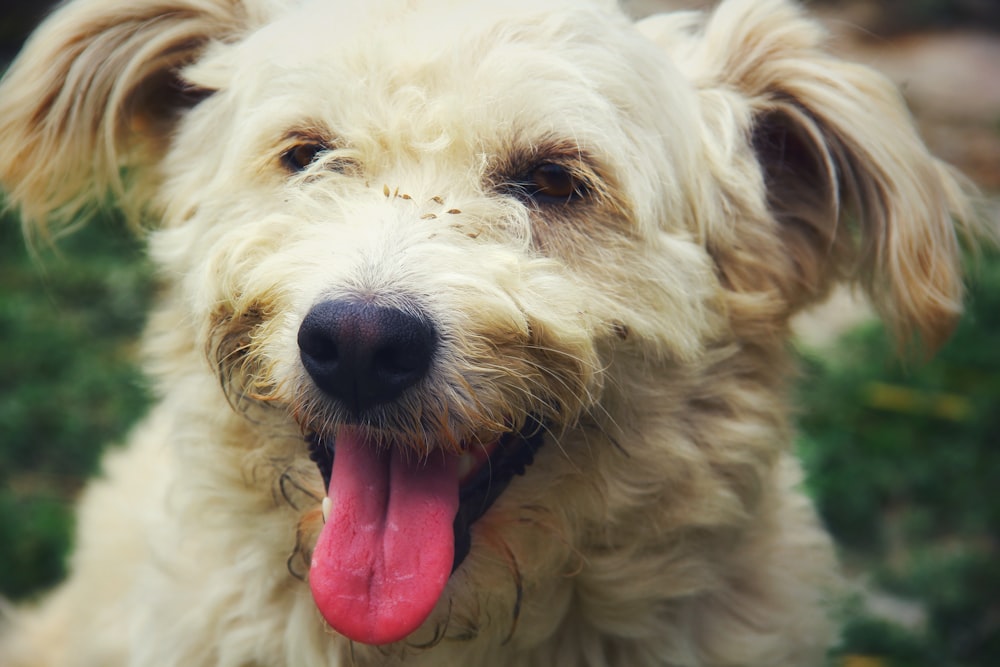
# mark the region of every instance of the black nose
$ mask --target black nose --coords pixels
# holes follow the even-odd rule
[[[320,303],[312,308],[301,324],[297,338],[303,365],[317,386],[327,394],[338,399],[356,415],[376,405],[394,400],[406,389],[417,383],[428,372],[436,345],[436,333],[432,325],[418,314],[356,300],[335,300]]]

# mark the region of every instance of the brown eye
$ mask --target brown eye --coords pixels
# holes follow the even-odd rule
[[[582,194],[582,187],[568,168],[552,163],[543,163],[533,168],[527,175],[524,184],[526,193],[536,200],[553,202],[558,201],[567,202]]]
[[[282,156],[282,164],[289,170],[293,172],[298,172],[303,170],[309,166],[316,158],[321,153],[329,149],[324,144],[313,142],[309,142],[296,145],[286,151]]]

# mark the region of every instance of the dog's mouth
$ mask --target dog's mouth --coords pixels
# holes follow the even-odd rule
[[[331,627],[352,640],[376,646],[402,640],[424,622],[437,603],[451,574],[459,567],[471,549],[471,527],[493,505],[516,475],[524,474],[544,440],[544,429],[538,421],[530,418],[522,429],[505,434],[490,443],[464,446],[462,455],[437,451],[426,457],[418,457],[404,444],[376,443],[360,428],[342,425],[332,437],[313,435],[308,438],[311,458],[316,462],[329,492],[323,502],[324,526],[313,552],[309,580],[316,606]]]

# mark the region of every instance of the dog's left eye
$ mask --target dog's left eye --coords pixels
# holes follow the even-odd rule
[[[531,198],[545,202],[567,202],[584,194],[584,188],[582,184],[567,167],[553,163],[542,163],[532,168],[522,181],[525,191]]]
[[[296,172],[303,170],[313,163],[319,154],[328,150],[327,146],[321,143],[311,142],[295,145],[283,153],[281,159],[283,164],[289,171]]]

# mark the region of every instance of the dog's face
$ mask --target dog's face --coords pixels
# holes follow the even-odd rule
[[[316,393],[302,365],[296,333],[311,308],[324,301],[354,301],[410,313],[434,331],[433,361],[421,383],[451,408],[446,420],[428,406],[405,405],[413,392],[370,406],[373,419],[414,436],[446,430],[462,438],[507,422],[547,394],[571,416],[588,400],[599,364],[594,345],[632,331],[659,342],[661,355],[692,355],[704,338],[714,270],[691,230],[690,203],[676,194],[696,187],[683,165],[699,161],[692,91],[622,19],[603,24],[594,10],[457,8],[448,4],[390,12],[376,3],[361,8],[324,3],[301,9],[232,46],[218,48],[183,73],[190,85],[215,92],[182,120],[161,166],[165,181],[158,195],[165,228],[154,237],[154,251],[171,273],[183,276],[203,322],[255,314],[265,323],[253,352],[275,390],[319,416],[340,420],[356,404]],[[643,89],[670,91],[676,105],[665,105],[655,94],[633,95]],[[448,376],[448,365],[466,369],[465,382]],[[514,365],[495,369],[497,354]],[[330,39],[331,24],[347,36]],[[650,285],[638,291],[636,273]]]
[[[251,397],[291,416],[306,434],[330,492],[332,509],[313,555],[310,581],[326,620],[355,640],[381,644],[407,636],[434,607],[453,569],[460,567],[482,527],[476,525],[536,454],[582,460],[581,420],[600,431],[614,423],[590,411],[600,403],[611,350],[633,338],[660,361],[691,358],[721,324],[713,264],[696,242],[680,192],[695,190],[681,166],[699,161],[692,89],[623,18],[572,5],[487,6],[426,1],[417,8],[390,3],[311,3],[234,45],[219,48],[182,73],[189,85],[214,92],[181,121],[163,164],[163,225],[151,245],[165,271],[183,277],[181,290],[205,326],[198,333],[238,403]],[[359,505],[352,498],[385,493],[388,507]],[[557,485],[560,471],[550,468],[532,487]],[[524,505],[515,487],[501,505]],[[562,501],[535,497],[544,507]],[[347,601],[345,591],[364,590]]]
[[[183,74],[189,85],[215,92],[183,119],[162,165],[165,180],[159,194],[165,229],[154,238],[154,250],[173,273],[185,276],[204,321],[256,313],[267,322],[254,352],[275,390],[321,416],[341,419],[347,404],[314,396],[313,381],[304,373],[295,333],[308,312],[321,301],[360,301],[409,312],[436,332],[428,392],[451,405],[448,418],[415,405],[372,406],[374,418],[413,436],[445,429],[462,438],[510,421],[544,395],[558,398],[558,411],[575,416],[595,387],[598,343],[632,334],[654,341],[658,356],[692,356],[709,331],[714,270],[693,230],[692,201],[680,195],[698,187],[688,166],[701,160],[694,93],[651,44],[639,40],[625,19],[574,5],[502,8],[423,2],[419,9],[317,2],[271,24],[241,42],[212,51]],[[448,365],[465,368],[465,382],[448,376]],[[492,362],[498,354],[514,365],[499,369]],[[419,399],[405,391],[399,402]]]
[[[627,555],[630,568],[666,545],[678,529],[739,524],[752,512],[782,444],[784,412],[777,406],[787,320],[855,268],[896,329],[915,329],[933,344],[947,334],[960,291],[949,211],[960,200],[949,177],[923,150],[884,83],[819,53],[815,26],[782,2],[732,2],[705,26],[688,14],[633,24],[609,3],[421,1],[208,3],[167,14],[164,3],[139,3],[131,16],[108,0],[76,0],[58,17],[86,37],[36,40],[8,78],[0,108],[0,176],[29,218],[69,212],[130,169],[122,199],[157,219],[149,245],[168,286],[152,327],[165,386],[193,368],[221,386],[236,419],[270,455],[317,463],[303,479],[316,501],[299,516],[309,580],[318,609],[335,629],[361,643],[386,644],[405,638],[425,623],[426,635],[471,636],[483,622],[516,624],[524,602],[519,642],[552,632],[573,595],[646,599],[641,587],[660,575],[653,559],[645,575],[612,575],[625,542],[650,546]],[[61,160],[28,160],[68,141]],[[91,77],[80,75],[88,59],[112,63]],[[852,205],[858,225],[849,228],[840,204]]]

